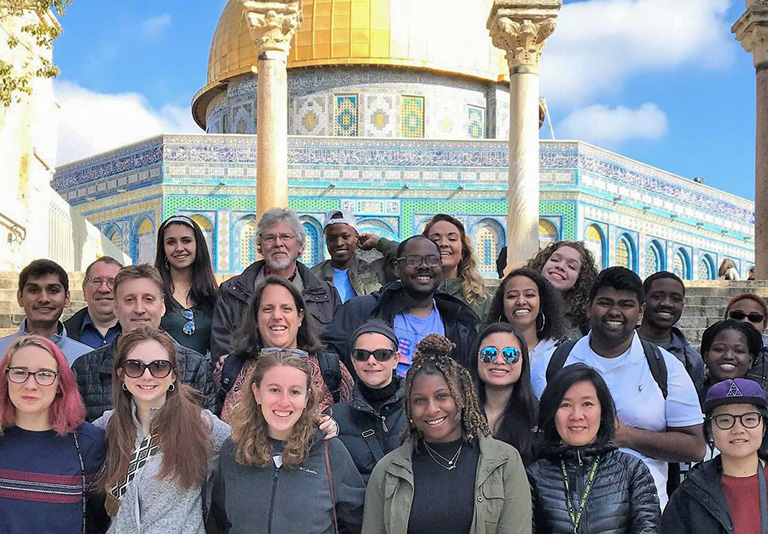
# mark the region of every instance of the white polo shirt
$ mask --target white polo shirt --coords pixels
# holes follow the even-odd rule
[[[613,397],[619,420],[624,425],[658,432],[665,431],[667,427],[683,427],[702,424],[703,418],[695,388],[682,363],[674,355],[663,349],[659,349],[666,364],[668,375],[668,395],[666,401],[650,370],[639,337],[636,332],[629,350],[615,358],[604,358],[596,354],[589,343],[591,333],[576,342],[564,365],[583,363],[597,370],[605,381]],[[656,483],[662,510],[668,499],[666,491],[667,473],[667,462],[653,459],[631,449],[621,449],[642,459],[648,467]],[[538,360],[532,367],[532,381],[535,394],[540,397],[546,385],[546,370],[552,354]]]

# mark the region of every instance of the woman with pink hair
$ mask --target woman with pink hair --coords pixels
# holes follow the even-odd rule
[[[93,478],[103,463],[105,449],[104,432],[85,421],[85,409],[73,375],[62,352],[50,340],[37,336],[25,336],[17,339],[10,347],[0,363],[0,477],[4,480],[0,490],[0,532],[7,534],[38,532],[54,532],[62,534],[86,533],[86,501]]]

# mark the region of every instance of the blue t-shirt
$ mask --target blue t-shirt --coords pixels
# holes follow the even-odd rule
[[[109,344],[118,338],[121,333],[121,326],[119,322],[107,330],[106,335],[102,335],[100,331],[96,327],[93,322],[87,312],[82,323],[79,342],[96,349]]]
[[[46,533],[69,534],[81,534],[83,530],[82,472],[73,435],[57,436],[54,431],[28,431],[14,426],[6,429],[0,440],[0,532],[7,534]],[[86,478],[86,486],[91,485],[93,478],[103,463],[106,451],[104,431],[88,423],[83,423],[77,432]]]
[[[342,302],[343,303],[356,296],[356,294],[349,279],[349,269],[339,270],[333,267],[334,275],[333,283],[338,292]]]
[[[445,335],[445,331],[441,316],[433,301],[433,308],[431,313],[426,317],[418,317],[408,313],[403,313],[395,315],[394,320],[394,329],[399,341],[399,346],[400,358],[397,369],[397,374],[404,377],[411,365],[416,346],[424,337],[430,334],[434,334]]]

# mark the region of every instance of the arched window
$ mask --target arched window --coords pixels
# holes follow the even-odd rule
[[[306,233],[306,237],[303,251],[298,260],[309,267],[313,266],[322,261],[324,256],[323,252],[324,242],[319,224],[308,218],[302,216],[301,220]]]
[[[190,216],[200,227],[206,242],[213,266],[216,264],[215,258],[214,239],[214,227],[212,222],[206,217],[200,214],[197,214]]]
[[[691,274],[690,263],[687,255],[683,249],[678,249],[675,254],[673,262],[673,272],[681,278],[681,279],[686,280],[691,279]]]
[[[549,243],[554,242],[559,240],[559,233],[555,225],[550,221],[542,218],[539,221],[538,231],[539,235],[539,244],[540,248],[546,247]]]
[[[646,249],[644,274],[646,277],[663,269],[662,261],[662,257],[658,243],[652,242]]]
[[[585,245],[593,254],[595,259],[595,263],[598,269],[599,270],[605,267],[604,262],[604,238],[602,232],[598,226],[593,223],[586,228],[585,235]]]
[[[118,226],[113,224],[107,226],[104,232],[104,234],[118,249],[123,250],[124,242],[123,235]]]
[[[633,269],[634,262],[632,246],[626,236],[622,236],[619,241],[616,248],[616,265],[629,269]]]
[[[155,256],[156,234],[154,226],[151,220],[145,217],[135,226],[134,251],[134,260],[137,264],[146,263],[154,263]]]
[[[705,254],[700,260],[698,268],[698,279],[703,280],[712,280],[716,278],[713,266],[710,259]]]
[[[256,261],[257,255],[256,234],[257,236],[257,222],[254,216],[246,216],[239,220],[236,225],[234,234],[236,242],[234,249],[235,253],[233,269],[234,272],[240,272]]]
[[[478,265],[478,269],[481,274],[486,277],[493,277],[496,270],[495,264],[500,248],[500,238],[499,233],[491,224],[486,224],[479,227],[474,239],[475,255]]]

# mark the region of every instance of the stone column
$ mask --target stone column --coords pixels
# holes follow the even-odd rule
[[[510,73],[510,117],[509,152],[507,251],[507,270],[519,267],[538,252],[539,189],[539,70],[541,52],[546,40],[555,31],[555,22],[561,6],[561,0],[495,0],[487,24],[494,45],[506,52]]]
[[[746,51],[753,54],[757,80],[756,127],[756,163],[755,186],[755,279],[760,280],[768,280],[768,0],[746,0],[747,10],[731,29]]]
[[[257,218],[272,207],[288,207],[288,181],[287,176],[288,156],[287,141],[288,129],[287,122],[288,118],[287,59],[291,40],[303,18],[301,0],[242,0],[245,15],[249,25],[251,39],[256,48],[258,60],[257,99]]]

